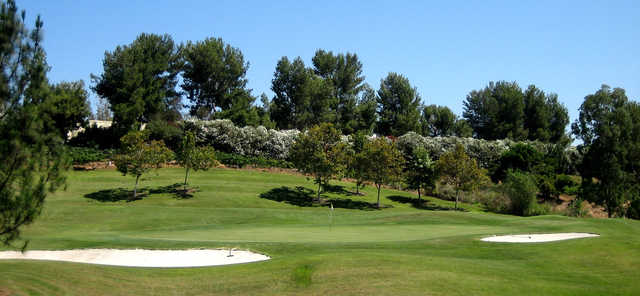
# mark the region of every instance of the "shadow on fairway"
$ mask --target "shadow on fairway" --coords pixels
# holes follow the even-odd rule
[[[186,192],[183,188],[183,184],[178,183],[171,185],[152,188],[146,187],[138,189],[137,197],[133,200],[133,190],[130,190],[122,188],[102,190],[84,195],[85,198],[91,199],[102,202],[110,202],[125,201],[130,202],[141,199],[152,194],[160,194],[167,193],[172,194],[173,197],[179,199],[188,199],[193,197],[192,193],[196,191],[195,189],[187,189]]]
[[[437,205],[424,199],[422,199],[420,203],[417,198],[402,196],[392,195],[394,196],[387,196],[387,198],[393,201],[406,204],[411,204],[414,208],[427,210],[442,211],[454,211],[457,209],[450,207],[445,207]],[[468,211],[462,208],[458,208],[457,211]]]
[[[314,201],[314,199],[316,192],[307,188],[301,187],[292,188],[285,186],[272,189],[264,193],[260,194],[260,198],[268,199],[279,202],[283,202],[301,207],[324,206],[330,206],[332,203],[334,208],[358,209],[361,210],[374,210],[378,209],[375,203],[371,203],[367,202],[348,199],[333,198],[329,199],[323,198],[319,201]],[[328,191],[333,193],[335,191]]]

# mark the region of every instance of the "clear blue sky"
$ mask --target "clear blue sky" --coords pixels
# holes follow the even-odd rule
[[[624,88],[631,99],[640,100],[640,1],[433,1],[300,1],[121,1],[17,0],[19,7],[27,10],[29,21],[39,13],[44,19],[45,46],[52,69],[49,76],[53,82],[83,79],[88,83],[90,73],[101,74],[104,51],[113,50],[115,46],[132,42],[140,32],[168,33],[177,41],[200,40],[213,35],[240,49],[251,64],[247,76],[254,95],[264,92],[271,96],[270,85],[277,60],[284,56],[301,56],[308,64],[316,49],[357,53],[363,64],[367,82],[377,89],[381,78],[391,71],[405,75],[418,90],[426,104],[446,105],[458,114],[462,114],[462,103],[469,90],[483,88],[490,81],[504,80],[517,81],[523,88],[532,83],[548,92],[555,92],[568,108],[572,122],[577,116],[577,110],[585,95],[595,92],[603,83]]]

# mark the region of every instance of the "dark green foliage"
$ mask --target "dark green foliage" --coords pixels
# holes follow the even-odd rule
[[[163,141],[168,148],[175,152],[179,151],[182,144],[183,136],[184,132],[180,126],[176,123],[172,122],[168,122],[164,120],[160,119],[152,120],[152,121],[146,125],[145,130],[148,133],[150,141],[151,140]]]
[[[200,119],[229,119],[237,125],[242,126],[250,125],[254,126],[260,124],[261,117],[258,113],[258,109],[254,106],[255,98],[250,94],[250,90],[246,88],[247,83],[246,74],[250,64],[245,61],[242,52],[238,49],[227,44],[220,38],[208,38],[203,41],[186,43],[183,53],[184,59],[182,88],[185,92],[190,103],[190,114]]]
[[[381,80],[380,87],[378,91],[378,108],[379,121],[377,125],[377,133],[387,136],[400,136],[411,131],[418,132],[420,128],[419,123],[420,115],[419,106],[421,100],[416,88],[412,87],[408,79],[402,75],[393,72],[388,74],[385,78]]]
[[[47,106],[51,104],[50,90],[46,75],[49,68],[46,62],[46,55],[42,47],[42,21],[38,15],[33,30],[29,30],[24,23],[25,12],[20,13],[12,0],[0,2],[0,244],[9,245],[19,237],[22,227],[31,223],[41,214],[45,197],[65,184],[65,172],[70,164],[63,145],[63,139],[58,131],[48,128],[45,114]]]
[[[524,93],[516,82],[499,81],[495,83],[491,81],[488,86],[481,90],[474,90],[468,94],[464,103],[464,110],[463,115],[473,130],[474,137],[490,140],[509,138],[515,140],[536,140],[544,142],[565,143],[569,140],[565,133],[565,129],[568,122],[568,115],[566,107],[559,103],[556,94],[547,94],[531,85]]]
[[[572,201],[571,201],[567,207],[566,212],[567,216],[578,217],[585,217],[589,215],[588,211],[585,207],[585,202],[581,199],[577,198]]]
[[[359,60],[357,55],[351,53],[341,54],[335,54],[331,51],[317,50],[312,60],[314,67],[314,73],[332,85],[332,96],[336,98],[336,104],[330,108],[337,114],[336,123],[336,128],[345,134],[350,134],[358,130],[358,120],[356,111],[358,95],[364,87],[363,82],[365,77],[362,74],[362,64]]]
[[[526,138],[533,141],[535,140],[554,143],[565,142],[569,140],[566,134],[565,129],[569,121],[568,113],[566,107],[559,103],[557,94],[548,94],[531,84],[524,93],[525,114],[524,127],[528,134]]]
[[[473,129],[465,119],[459,119],[455,122],[454,127],[454,135],[459,137],[468,138],[472,137],[473,135]]]
[[[424,136],[434,137],[441,136],[451,136],[455,135],[456,129],[457,116],[446,106],[429,105],[422,108],[421,127],[421,134]]]
[[[110,158],[113,154],[114,150],[102,150],[93,148],[83,147],[68,147],[68,152],[71,159],[74,164],[83,164],[91,162],[95,162],[104,161]]]
[[[287,57],[284,57],[278,61],[271,88],[275,94],[270,107],[270,117],[279,129],[287,129],[296,128],[302,130],[321,123],[332,123],[336,121],[337,114],[331,111],[336,104],[337,99],[334,95],[333,83],[314,74],[313,70],[306,68],[302,59],[298,57],[291,63]]]
[[[91,113],[88,100],[88,94],[84,87],[83,81],[78,81],[74,82],[64,82],[51,86],[48,103],[43,107],[45,119],[47,121],[46,128],[52,128],[62,138],[66,140],[69,132],[81,127],[86,127],[88,118]]]
[[[576,194],[579,187],[579,184],[571,178],[571,176],[560,174],[562,175],[557,175],[555,181],[555,188],[561,193],[572,195]]]
[[[355,112],[356,116],[356,123],[354,127],[355,131],[363,131],[367,133],[367,134],[371,134],[375,128],[375,125],[377,121],[377,95],[375,91],[367,84],[365,84],[361,93],[361,96],[357,104]]]
[[[640,106],[635,102],[628,101],[625,91],[620,88],[611,89],[604,84],[601,89],[594,94],[586,96],[584,101],[580,108],[579,119],[572,125],[573,133],[584,143],[578,147],[584,157],[579,169],[582,178],[580,198],[603,205],[607,211],[610,217],[615,215],[622,216],[625,212],[625,204],[638,195],[638,165],[640,161]]]
[[[159,35],[142,33],[131,44],[116,47],[114,51],[105,53],[103,61],[103,73],[99,75],[92,75],[93,89],[97,95],[108,100],[113,111],[114,125],[120,135],[134,129],[142,123],[147,123],[160,114],[164,120],[174,120],[179,117],[180,103],[180,97],[176,89],[178,73],[181,67],[180,47],[176,45],[169,35]]]
[[[640,220],[640,198],[637,198],[631,202],[627,211],[626,215],[628,218]]]
[[[363,153],[365,146],[369,141],[367,133],[363,131],[360,131],[352,135],[352,143],[351,148],[347,150],[348,156],[346,171],[346,175],[351,178],[355,179],[356,187],[356,194],[360,194],[360,188],[364,186],[364,183],[366,179],[366,175],[368,168],[369,161],[365,159],[366,155]]]
[[[95,125],[90,125],[81,132],[74,137],[69,140],[67,144],[74,147],[86,147],[100,149],[114,149],[119,148],[120,144],[118,135],[114,129],[110,127],[106,128],[99,127]]]
[[[509,170],[517,170],[536,174],[541,173],[541,171],[545,169],[544,155],[536,150],[533,146],[525,144],[516,144],[502,154],[497,167],[492,174],[492,178],[495,182],[504,180]]]
[[[530,216],[535,213],[537,202],[536,196],[538,189],[532,176],[527,173],[516,171],[510,171],[507,175],[506,179],[503,185],[504,194],[511,200],[511,210],[513,214],[523,216]]]

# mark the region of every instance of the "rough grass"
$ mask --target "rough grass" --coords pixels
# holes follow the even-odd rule
[[[132,188],[133,179],[109,170],[70,173],[68,190],[51,196],[40,219],[25,229],[24,238],[30,239],[30,249],[107,248],[144,248],[165,249],[234,247],[253,250],[273,256],[269,261],[229,266],[197,268],[130,268],[61,262],[9,260],[0,262],[0,294],[8,291],[17,295],[195,295],[212,294],[251,295],[323,295],[330,294],[353,295],[565,295],[631,295],[640,293],[640,282],[634,280],[640,272],[640,222],[620,219],[585,219],[557,216],[519,217],[486,213],[478,206],[464,204],[465,211],[451,211],[452,202],[428,198],[426,204],[418,205],[411,194],[383,189],[381,202],[390,207],[379,210],[367,205],[375,202],[375,189],[367,186],[364,197],[352,194],[353,184],[336,182],[330,192],[324,194],[325,205],[321,206],[306,202],[315,185],[303,177],[255,171],[220,169],[190,175],[190,183],[200,189],[186,199],[173,193],[171,186],[182,179],[181,169],[162,169],[158,175],[150,174],[140,183],[147,195],[141,200],[128,202],[120,196]],[[478,240],[487,235],[538,232],[596,232],[602,237],[538,244],[485,243]],[[334,204],[333,225],[329,225],[329,202]]]

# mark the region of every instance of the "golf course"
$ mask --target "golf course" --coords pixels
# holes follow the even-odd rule
[[[453,202],[426,196],[424,205],[418,205],[416,194],[383,188],[381,195],[381,209],[375,208],[376,190],[373,186],[364,187],[362,195],[356,195],[354,183],[334,181],[322,196],[323,204],[313,203],[315,184],[303,176],[268,171],[219,168],[193,174],[188,182],[199,190],[191,195],[176,194],[175,190],[185,171],[179,168],[165,168],[146,175],[140,181],[141,200],[128,201],[134,178],[122,175],[113,169],[69,172],[66,189],[48,196],[41,216],[32,224],[24,227],[18,246],[28,239],[28,250],[125,249],[181,250],[188,249],[228,249],[247,250],[269,256],[270,260],[232,265],[188,268],[140,268],[39,260],[0,260],[0,295],[309,295],[637,295],[640,291],[640,283],[634,280],[640,273],[640,221],[624,219],[575,218],[557,215],[525,217],[488,213],[479,205],[461,203],[462,211],[453,211]],[[577,232],[600,234],[596,237],[542,243],[504,243],[482,242],[481,238],[493,235]]]

